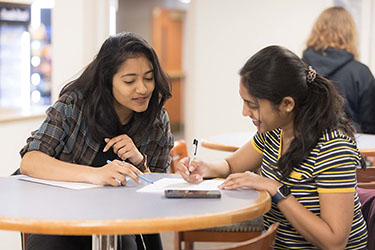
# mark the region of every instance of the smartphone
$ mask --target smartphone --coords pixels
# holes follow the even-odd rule
[[[221,194],[219,190],[179,190],[167,189],[169,190],[165,190],[165,197],[170,198],[220,198],[221,196]]]

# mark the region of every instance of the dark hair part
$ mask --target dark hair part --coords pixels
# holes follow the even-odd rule
[[[265,99],[269,100],[274,106],[276,110],[283,98],[290,96],[295,100],[293,130],[295,136],[287,151],[278,161],[277,166],[282,175],[284,181],[296,166],[302,162],[316,145],[324,130],[329,129],[338,129],[350,137],[354,140],[354,129],[344,111],[344,99],[336,90],[334,86],[330,81],[318,74],[313,81],[308,82],[306,78],[309,70],[302,60],[292,52],[285,48],[278,46],[269,46],[259,51],[247,61],[239,73],[241,77],[242,82],[248,91],[254,98]]]
[[[155,88],[146,111],[138,114],[140,122],[136,133],[149,129],[152,125],[160,112],[166,100],[171,97],[169,81],[162,69],[157,56],[153,49],[144,39],[137,35],[132,33],[120,33],[116,35],[109,37],[103,44],[95,58],[86,68],[80,76],[66,85],[60,93],[60,96],[65,93],[76,90],[80,90],[84,97],[84,106],[83,113],[86,123],[91,125],[89,127],[90,134],[97,142],[101,142],[105,137],[113,137],[119,135],[122,130],[122,125],[115,111],[113,104],[114,97],[112,90],[112,83],[113,77],[117,72],[122,64],[129,59],[144,56],[149,60],[152,65],[155,84]]]

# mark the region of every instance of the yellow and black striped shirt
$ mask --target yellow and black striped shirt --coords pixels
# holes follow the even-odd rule
[[[328,193],[355,192],[354,209],[353,221],[348,243],[345,249],[366,249],[367,241],[367,231],[365,222],[361,212],[361,206],[356,189],[356,169],[360,164],[360,155],[355,142],[350,138],[339,131],[335,130],[325,131],[315,147],[305,159],[296,167],[285,181],[280,180],[281,176],[275,166],[281,154],[281,145],[282,129],[277,129],[261,134],[258,132],[252,140],[252,145],[257,151],[263,155],[261,170],[261,175],[276,180],[289,186],[294,197],[307,209],[319,217],[320,213],[319,193]],[[276,222],[281,222],[276,236],[275,249],[317,249],[302,237],[287,220],[278,208],[276,204],[272,204],[272,208],[264,217],[265,228]]]

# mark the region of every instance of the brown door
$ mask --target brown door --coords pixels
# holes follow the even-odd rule
[[[182,30],[185,13],[185,11],[160,8],[154,8],[152,14],[152,45],[158,55],[159,58],[164,69],[170,78],[172,87],[172,97],[167,102],[165,106],[170,118],[171,126],[173,132],[181,130],[183,125],[182,114],[182,96],[184,75],[182,71]]]

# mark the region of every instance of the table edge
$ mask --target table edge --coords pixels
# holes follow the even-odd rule
[[[265,191],[257,191],[259,195],[252,206],[235,210],[208,214],[203,214],[190,216],[164,217],[149,219],[119,220],[58,220],[36,219],[22,218],[4,217],[0,216],[0,230],[18,231],[26,233],[50,234],[65,235],[88,235],[97,234],[101,235],[108,234],[112,235],[117,234],[128,234],[155,233],[173,231],[182,231],[191,230],[224,225],[235,223],[254,218],[262,215],[269,211],[271,207],[270,195]],[[147,223],[147,228],[143,227]]]

